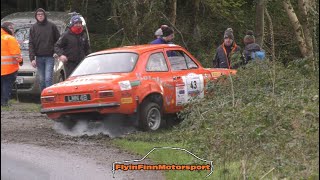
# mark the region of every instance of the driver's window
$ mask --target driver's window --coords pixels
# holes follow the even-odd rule
[[[163,54],[161,53],[155,53],[151,55],[150,56],[147,63],[146,67],[146,71],[151,72],[167,72],[168,70],[168,68]]]
[[[185,58],[186,58],[188,69],[198,69],[198,65],[186,54],[184,53]]]
[[[185,70],[189,69],[187,67],[186,60],[182,51],[170,50],[171,51],[167,51],[168,58],[171,66],[171,69],[174,71],[181,70]]]

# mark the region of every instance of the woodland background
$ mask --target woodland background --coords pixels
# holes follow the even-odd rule
[[[33,11],[39,7],[51,11],[56,10],[61,11],[80,12],[87,20],[93,51],[126,45],[145,44],[153,40],[155,30],[162,24],[166,24],[175,28],[175,37],[174,42],[186,48],[206,67],[210,67],[215,50],[222,42],[224,30],[229,27],[233,28],[236,42],[243,48],[243,38],[247,30],[254,30],[257,42],[265,49],[269,60],[263,61],[254,61],[238,69],[235,76],[223,77],[213,84],[208,85],[208,96],[200,100],[196,99],[186,107],[185,111],[178,115],[185,119],[177,126],[157,132],[138,132],[113,141],[120,147],[143,156],[154,147],[183,147],[198,155],[214,161],[214,173],[207,179],[319,179],[319,0],[313,0],[169,0],[44,0],[1,0],[1,17],[17,11]],[[182,162],[190,162],[190,159],[182,154],[173,154],[167,153],[156,157],[150,156],[151,160],[160,163],[170,163],[178,158]],[[165,173],[167,179],[203,179],[207,174],[203,173],[181,172],[176,173],[171,171]]]
[[[92,41],[92,50],[96,51],[108,48],[136,44],[146,44],[154,39],[153,35],[156,29],[162,24],[166,24],[175,28],[175,37],[174,42],[185,47],[199,60],[206,66],[210,66],[215,50],[222,42],[224,30],[229,27],[233,28],[235,39],[238,45],[244,48],[243,39],[247,30],[254,30],[257,42],[265,49],[270,59],[277,59],[286,64],[293,59],[310,57],[311,61],[318,56],[319,50],[319,1],[315,0],[211,0],[97,0],[1,0],[1,18],[11,13],[21,11],[33,11],[40,7],[48,11],[67,11],[71,12],[75,11],[79,12],[86,18],[88,25]]]

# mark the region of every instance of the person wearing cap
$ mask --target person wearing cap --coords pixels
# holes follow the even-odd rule
[[[40,89],[41,91],[47,87],[51,86],[53,83],[53,76],[54,60],[53,56],[54,52],[54,45],[57,41],[59,39],[60,35],[59,31],[56,25],[48,20],[45,10],[41,8],[36,10],[35,15],[36,23],[32,25],[30,29],[29,42],[29,56],[32,66],[37,69],[40,81]]]
[[[254,34],[252,30],[248,30],[245,35],[244,40],[245,47],[243,52],[245,59],[245,64],[249,62],[249,61],[254,59],[256,57],[254,57],[256,52],[260,52],[259,54],[263,55],[261,56],[257,55],[259,56],[257,57],[263,59],[264,57],[264,52],[261,48],[259,44],[255,43],[255,39]]]
[[[85,57],[85,56],[89,54],[90,49],[88,39],[86,35],[83,30],[82,20],[80,16],[78,15],[74,15],[71,19],[69,28],[59,39],[55,45],[55,52],[58,56],[60,61],[61,61],[65,64],[66,76],[69,77],[73,71],[77,66]]]
[[[23,60],[21,54],[19,43],[13,35],[14,34],[14,30],[13,23],[9,22],[4,22],[1,26],[1,106],[8,106],[8,103],[14,82],[16,81],[17,73],[19,69],[19,64],[22,65]]]
[[[213,67],[216,68],[226,68],[230,69],[233,68],[237,68],[237,67],[232,65],[233,55],[238,54],[240,54],[241,48],[235,43],[234,38],[233,32],[232,28],[228,28],[224,33],[224,42],[217,48],[215,58],[214,56],[213,63]]]
[[[173,29],[165,25],[162,25],[160,29],[162,30],[158,32],[160,33],[162,31],[162,35],[158,38],[151,42],[149,43],[152,44],[172,44],[172,41],[174,37],[174,33]]]
[[[156,39],[161,38],[161,37],[163,34],[161,27],[163,28],[164,27],[169,27],[166,25],[161,25],[160,28],[159,28],[156,30],[154,36],[155,34]]]

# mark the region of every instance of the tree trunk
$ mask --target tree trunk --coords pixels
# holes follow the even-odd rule
[[[72,0],[71,5],[71,12],[77,11],[75,12],[81,13],[81,6],[79,6],[79,1],[77,0]]]
[[[308,55],[308,51],[306,43],[303,32],[303,30],[295,12],[291,4],[290,0],[284,0],[283,2],[283,6],[287,13],[290,21],[294,29],[296,37],[301,54],[303,57],[307,57]]]
[[[58,0],[55,0],[54,6],[54,10],[57,11],[58,11]]]
[[[256,12],[255,25],[256,43],[263,47],[264,33],[264,16],[265,4],[264,0],[258,0],[256,6]]]
[[[313,57],[313,41],[311,32],[312,30],[311,21],[312,17],[310,17],[310,12],[309,14],[310,6],[309,2],[311,1],[307,2],[304,0],[298,0],[300,14],[301,14],[302,21],[301,22],[303,30],[306,43],[307,47],[307,56]]]
[[[194,18],[192,20],[192,26],[191,24],[192,28],[191,26],[193,32],[193,36],[195,39],[199,39],[201,35],[200,36],[199,28],[197,23],[198,21],[200,0],[194,0],[193,3],[193,7],[194,5],[193,9],[194,13],[193,12]]]
[[[166,13],[168,18],[169,16],[169,19],[171,23],[171,24],[175,25],[176,23],[176,14],[177,4],[177,0],[166,0]]]
[[[269,15],[268,11],[266,7],[265,11],[269,26],[270,36],[271,52],[271,60],[274,61],[275,61],[275,52],[274,37],[273,25],[272,20],[270,14]]]
[[[132,24],[135,26],[131,28],[136,28],[131,30],[134,32],[135,32],[134,43],[137,44],[139,43],[139,35],[138,14],[137,8],[138,4],[137,0],[133,0],[132,4],[134,13],[133,12],[132,19]]]

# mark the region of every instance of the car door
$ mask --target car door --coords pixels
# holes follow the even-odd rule
[[[146,80],[153,80],[158,83],[162,90],[163,95],[164,111],[167,113],[172,113],[175,106],[174,97],[174,86],[171,71],[170,73],[169,68],[166,60],[162,50],[158,50],[150,53],[147,60],[145,68],[145,73],[141,76],[144,76],[142,78]]]
[[[202,72],[199,65],[184,51],[180,49],[173,49],[169,48],[165,49],[169,66],[172,73],[173,78],[174,90],[175,107],[175,111],[181,110],[184,104],[188,102],[191,98],[198,97],[204,97],[204,80]]]

